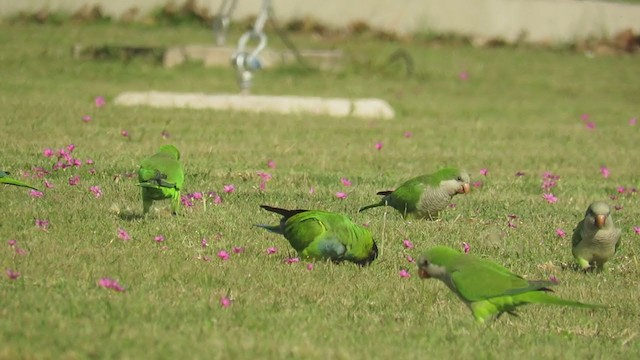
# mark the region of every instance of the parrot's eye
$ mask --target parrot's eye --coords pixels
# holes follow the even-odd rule
[[[459,176],[455,179],[458,181],[462,181],[462,178],[463,177]]]

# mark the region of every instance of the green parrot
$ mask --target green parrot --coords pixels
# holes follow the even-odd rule
[[[282,215],[279,225],[255,225],[284,236],[301,257],[317,259],[330,259],[335,262],[348,261],[364,266],[369,264],[377,258],[378,248],[369,230],[352,222],[349,218],[344,215],[317,210],[288,210],[265,205],[261,205],[262,209]]]
[[[0,170],[0,183],[12,185],[16,186],[29,188],[37,191],[41,191],[40,190],[25,183],[21,181],[12,178],[7,175],[11,175],[10,174],[9,172]]]
[[[450,203],[452,197],[458,194],[465,194],[470,192],[470,177],[468,173],[454,168],[444,168],[432,174],[424,175],[413,178],[403,183],[395,191],[381,191],[376,194],[383,196],[381,200],[377,203],[362,207],[359,212],[376,207],[388,205],[399,211],[405,219],[408,217],[431,220],[437,219],[440,211],[444,210]]]
[[[176,215],[180,205],[180,192],[183,186],[184,180],[184,171],[180,161],[180,154],[178,149],[172,145],[162,145],[156,154],[142,160],[138,174],[140,182],[136,185],[141,186],[143,202],[143,213],[147,215],[154,200],[172,199],[171,204],[172,213]]]
[[[611,258],[617,250],[620,244],[621,229],[617,228],[611,214],[611,209],[605,202],[593,202],[587,209],[583,220],[580,221],[574,231],[572,239],[572,251],[573,255],[581,269],[586,270],[595,267],[602,271],[605,262]]]
[[[424,278],[435,278],[444,282],[470,309],[477,322],[483,323],[492,316],[506,313],[516,315],[515,310],[519,306],[531,303],[535,303],[582,307],[589,308],[601,308],[605,306],[588,304],[563,299],[547,294],[553,290],[547,287],[553,285],[553,282],[543,280],[529,281],[520,276],[513,273],[499,264],[470,255],[461,253],[451,248],[443,246],[437,246],[426,251],[419,259],[418,263],[419,277]]]

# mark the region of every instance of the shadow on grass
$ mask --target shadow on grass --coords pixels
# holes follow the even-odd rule
[[[126,212],[122,212],[117,215],[121,220],[130,221],[142,220],[146,217],[142,214],[138,213]]]

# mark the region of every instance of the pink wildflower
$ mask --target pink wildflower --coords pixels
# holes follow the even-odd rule
[[[14,239],[11,239],[7,241],[7,244],[11,247],[15,246],[17,243],[18,242]]]
[[[543,193],[543,198],[549,203],[554,203],[558,201],[558,198],[551,193],[545,193],[544,195]]]
[[[610,174],[610,173],[609,169],[605,166],[601,166],[600,168],[600,172],[601,174],[604,178],[608,178]]]
[[[228,252],[223,250],[222,250],[217,253],[218,258],[219,258],[224,261],[229,259],[230,256]]]
[[[100,108],[106,105],[106,101],[104,97],[102,96],[97,96],[94,101],[96,107]]]
[[[225,296],[222,296],[220,300],[220,304],[223,308],[227,308],[232,305],[232,300],[229,298]]]
[[[559,228],[558,227],[555,231],[555,232],[560,238],[564,238],[566,235],[565,231],[563,229]]]
[[[630,118],[628,123],[629,123],[630,126],[635,126],[637,123],[637,118],[633,117],[635,118]]]
[[[474,188],[478,188],[482,187],[483,184],[482,181],[476,181],[472,183],[472,185]]]
[[[470,252],[470,244],[469,244],[465,242],[462,243],[463,247],[463,252],[466,254]]]
[[[195,193],[191,194],[193,198],[193,199],[197,200],[201,200],[203,198],[203,194],[200,192],[193,192]]]
[[[43,192],[36,190],[30,190],[30,196],[33,198],[40,198],[44,195]]]
[[[267,182],[271,180],[272,179],[272,175],[268,173],[264,172],[257,172],[257,174],[261,179],[262,181]]]
[[[341,182],[343,186],[350,186],[352,185],[351,181],[348,180],[348,179],[344,177],[340,179]]]
[[[217,205],[222,203],[222,198],[218,195],[216,194],[213,200],[213,203]]]
[[[459,79],[462,81],[467,81],[469,78],[469,72],[465,70],[462,70],[458,75]]]
[[[43,155],[46,157],[52,157],[54,155],[54,151],[53,150],[49,148],[45,148],[43,151]]]
[[[413,257],[409,255],[408,256],[407,254],[406,259],[409,263],[413,263],[415,261]]]
[[[202,248],[204,248],[208,247],[208,242],[206,238],[202,238],[200,243]]]
[[[158,235],[154,237],[154,241],[158,243],[164,242],[165,241],[165,237],[162,235]]]
[[[270,247],[266,249],[267,254],[269,255],[273,254],[277,252],[277,249],[274,247]]]
[[[310,187],[309,192],[309,194],[314,194],[315,192],[315,187],[311,186],[313,187]]]
[[[85,123],[87,123],[91,121],[92,119],[93,118],[89,115],[85,115],[83,116],[82,117],[82,121]]]
[[[404,239],[403,242],[403,246],[408,249],[410,249],[414,248],[414,246],[410,240],[408,239]]]
[[[401,269],[399,272],[399,276],[403,278],[409,278],[411,276],[409,272],[405,269]]]
[[[378,142],[375,144],[375,148],[378,150],[381,150],[383,146],[383,143],[382,142]]]
[[[549,277],[549,281],[550,281],[555,284],[559,284],[559,282],[558,278],[554,275],[550,275]]]
[[[13,280],[17,280],[20,276],[21,274],[18,272],[11,269],[6,269],[6,274],[9,279]]]
[[[276,167],[276,162],[272,160],[268,160],[267,165],[270,168],[275,169]]]
[[[617,187],[617,192],[620,193],[624,193],[626,189],[625,188],[624,186],[621,186]]]
[[[291,264],[296,263],[300,261],[300,259],[296,257],[292,257],[294,258],[287,258],[285,261],[286,264]]]
[[[102,191],[99,186],[92,186],[88,189],[93,193],[96,198],[100,198],[102,195]]]
[[[186,207],[190,207],[194,206],[193,202],[190,200],[188,196],[184,195],[182,195],[180,199],[181,200],[181,204]]]
[[[128,241],[132,239],[131,238],[129,234],[125,229],[121,228],[120,227],[117,231],[117,233],[118,237],[124,241]]]
[[[117,282],[119,281],[109,278],[101,278],[98,282],[98,286],[108,289],[111,289],[118,292],[122,292],[126,290]]]
[[[126,130],[122,129],[120,133],[121,136],[127,138],[129,138],[129,132]]]
[[[413,135],[414,134],[410,131],[406,131],[405,133],[404,131],[404,137],[407,138],[411,138]]]
[[[635,233],[636,234],[640,234],[640,226],[634,226],[633,229]]]
[[[480,175],[486,176],[488,173],[489,172],[488,169],[484,168],[482,169],[481,169],[479,173],[480,173]]]
[[[309,270],[310,271],[314,269],[314,267],[313,263],[308,263],[306,267],[308,271]]]
[[[78,184],[80,180],[80,179],[79,175],[75,175],[71,177],[70,177],[68,181],[69,185],[74,186]]]
[[[48,231],[49,223],[49,221],[48,220],[40,219],[36,219],[35,222],[35,226],[39,228],[44,231]]]
[[[242,253],[243,251],[244,253],[244,248],[242,247],[234,246],[232,249],[233,253],[238,254]]]
[[[73,152],[75,150],[76,146],[74,144],[70,144],[66,146],[66,148],[69,154]]]
[[[590,130],[592,130],[596,128],[596,124],[594,122],[590,121],[589,121],[585,123],[585,127]]]
[[[232,184],[228,184],[230,185],[224,185],[223,187],[223,191],[226,193],[233,193],[235,190],[235,186]]]
[[[348,196],[348,194],[343,192],[336,192],[335,195],[337,198],[345,200]]]

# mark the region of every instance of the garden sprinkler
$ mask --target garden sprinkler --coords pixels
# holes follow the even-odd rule
[[[267,38],[263,31],[264,26],[268,18],[268,13],[271,6],[271,0],[264,0],[262,9],[256,20],[252,29],[244,33],[240,38],[238,42],[238,47],[232,58],[232,64],[236,70],[237,74],[237,78],[240,88],[242,94],[249,94],[252,83],[253,72],[262,68],[262,64],[259,58],[259,53],[267,46]],[[247,45],[250,40],[254,40],[258,42],[255,48],[250,53],[247,49]]]
[[[218,11],[218,13],[213,19],[212,29],[214,33],[216,40],[216,44],[219,46],[223,46],[225,43],[231,16],[236,7],[237,0],[223,0],[223,1]]]

